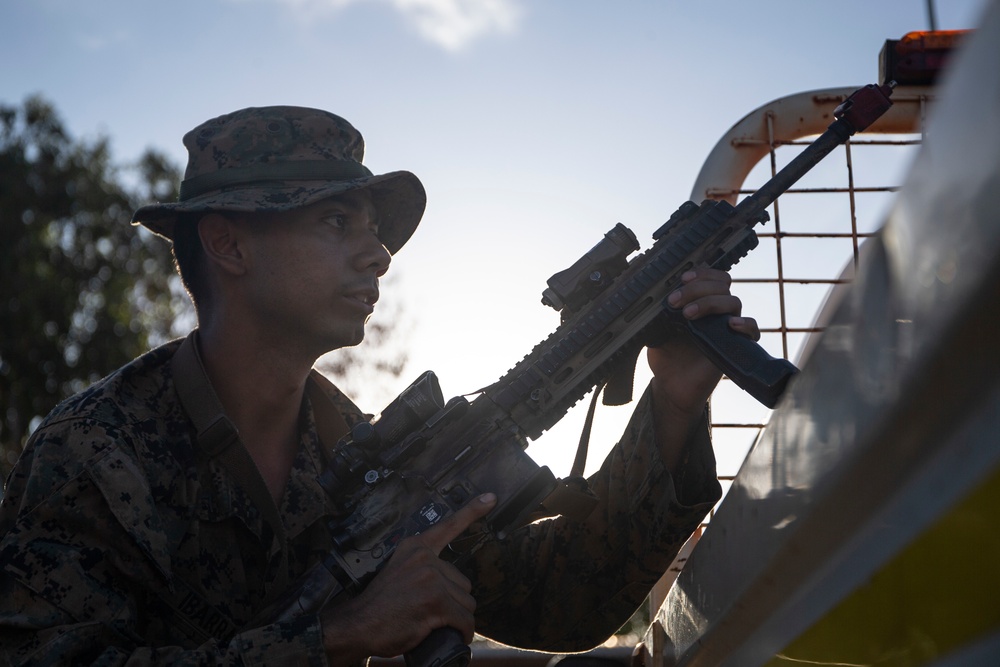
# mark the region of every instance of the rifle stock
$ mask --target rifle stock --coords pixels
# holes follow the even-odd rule
[[[836,147],[879,117],[890,105],[891,87],[870,85],[858,90],[839,108],[829,129],[760,189],[734,207],[724,202],[685,203],[653,235],[654,245],[630,261],[624,259],[639,246],[631,232],[619,224],[581,262],[551,279],[542,301],[562,311],[562,324],[516,365],[471,402],[459,396],[444,404],[434,373],[425,373],[371,423],[358,425],[332,452],[333,462],[322,480],[338,510],[328,523],[337,548],[255,621],[258,625],[318,611],[334,597],[357,594],[376,575],[401,539],[418,534],[483,492],[495,492],[499,500],[479,533],[452,543],[456,563],[470,556],[488,535],[501,539],[525,522],[559,485],[548,468],[538,466],[524,451],[528,443],[558,422],[573,404],[610,377],[618,365],[630,363],[668,318],[692,335],[699,346],[734,382],[772,408],[797,370],[787,360],[771,358],[756,342],[730,331],[724,316],[688,321],[668,311],[666,297],[680,286],[683,273],[702,263],[727,270],[758,244],[752,227],[769,219],[765,208]],[[433,644],[424,644],[406,656],[413,667],[450,667],[468,664],[470,654],[456,631],[435,633]]]

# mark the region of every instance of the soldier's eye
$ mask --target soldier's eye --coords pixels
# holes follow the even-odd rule
[[[323,220],[326,224],[331,226],[337,229],[343,229],[347,226],[347,222],[345,216],[337,214],[339,215],[331,215],[325,216]]]

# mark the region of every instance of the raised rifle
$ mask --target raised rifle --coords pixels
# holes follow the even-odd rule
[[[759,243],[753,227],[770,219],[765,208],[835,148],[869,126],[891,106],[891,85],[869,85],[857,91],[836,109],[831,126],[761,188],[734,207],[724,201],[686,202],[653,234],[653,246],[630,260],[626,258],[640,247],[635,235],[620,223],[574,265],[550,278],[542,301],[560,311],[562,324],[501,378],[471,401],[459,396],[445,403],[435,374],[427,371],[373,420],[356,425],[331,453],[332,462],[321,478],[337,509],[328,524],[337,548],[311,570],[256,622],[265,623],[317,612],[337,596],[357,594],[379,572],[401,539],[418,534],[484,492],[495,492],[499,503],[485,519],[483,532],[454,557],[466,559],[487,536],[502,540],[543,506],[551,515],[566,512],[565,498],[576,496],[524,452],[526,445],[560,420],[571,406],[596,387],[608,384],[605,394],[617,392],[620,403],[630,399],[632,369],[642,347],[658,339],[664,327],[682,327],[729,378],[768,407],[774,407],[797,370],[789,361],[771,357],[759,344],[730,330],[724,314],[689,321],[668,308],[666,297],[681,285],[681,275],[700,264],[728,270]],[[469,663],[471,652],[455,629],[439,628],[405,658],[408,665],[424,667],[459,667]]]

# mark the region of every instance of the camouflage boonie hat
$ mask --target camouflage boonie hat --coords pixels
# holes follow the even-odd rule
[[[140,224],[171,240],[178,213],[219,211],[250,212],[285,211],[302,207],[344,192],[365,188],[370,192],[378,216],[380,240],[394,254],[410,237],[420,221],[426,202],[425,191],[418,178],[407,170],[375,175],[363,164],[364,142],[360,133],[343,118],[322,110],[289,106],[274,106],[243,109],[206,122],[186,134],[182,140],[189,153],[189,160],[177,203],[158,203],[140,207],[132,217],[132,224]]]

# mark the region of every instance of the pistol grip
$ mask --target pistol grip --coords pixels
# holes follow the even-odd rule
[[[792,363],[783,358],[774,358],[755,341],[730,329],[728,323],[731,315],[709,315],[696,320],[689,320],[678,315],[684,321],[687,330],[693,337],[696,343],[706,356],[736,384],[769,408],[774,408],[785,389],[789,379],[799,371]]]
[[[450,627],[442,627],[434,630],[415,648],[404,655],[406,667],[465,667],[471,662],[471,648],[465,643],[460,631]]]

